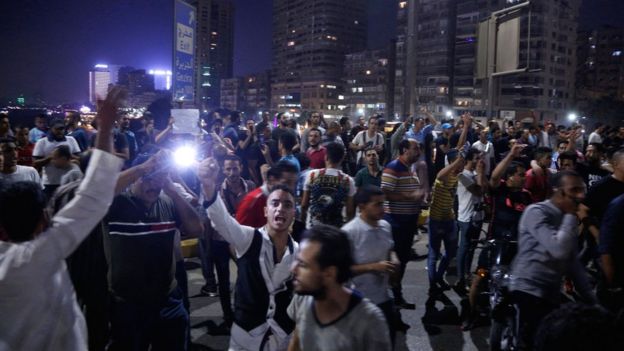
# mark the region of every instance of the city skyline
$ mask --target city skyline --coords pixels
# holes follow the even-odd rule
[[[170,69],[172,38],[172,0],[102,2],[70,0],[65,0],[61,3],[32,1],[4,2],[0,7],[0,42],[7,52],[0,60],[0,97],[16,97],[21,93],[30,98],[38,95],[53,103],[83,101],[88,99],[88,71],[97,63],[119,64],[148,69]],[[236,7],[234,50],[234,76],[260,72],[271,68],[271,0],[233,0]],[[368,48],[379,48],[394,36],[394,25],[396,21],[396,11],[393,0],[367,0],[369,7],[369,29]],[[581,29],[594,28],[603,25],[617,25],[619,18],[624,15],[624,3],[616,0],[596,0],[590,2],[584,1],[581,10]]]

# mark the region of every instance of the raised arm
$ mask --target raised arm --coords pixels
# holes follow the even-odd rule
[[[505,158],[497,165],[492,174],[490,181],[490,187],[493,189],[498,188],[500,181],[509,165],[510,165],[515,158],[520,156],[521,151],[524,149],[524,145],[515,144],[511,150]]]
[[[100,102],[97,116],[99,129],[96,139],[95,146],[85,177],[78,189],[74,198],[53,217],[49,229],[34,241],[32,257],[44,261],[42,267],[56,268],[59,260],[68,257],[88,235],[107,212],[114,196],[113,190],[120,170],[124,161],[112,154],[113,146],[113,125],[117,116],[117,109],[125,95],[125,91],[118,87],[114,87],[108,94],[105,100]]]
[[[204,197],[204,201],[203,206],[206,210],[208,218],[210,219],[213,227],[221,236],[235,248],[238,257],[242,256],[248,249],[251,244],[255,230],[254,228],[239,224],[228,212],[222,200],[218,194],[216,182],[219,172],[219,167],[216,161],[212,157],[201,162],[198,173],[202,188],[202,193]]]
[[[466,143],[468,132],[472,125],[472,116],[469,114],[463,114],[462,118],[464,125],[462,132],[460,135],[456,148],[459,150],[464,147],[465,142]]]

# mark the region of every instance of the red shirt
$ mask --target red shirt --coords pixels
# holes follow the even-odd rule
[[[18,159],[17,163],[18,165],[27,166],[33,166],[33,156],[32,156],[34,148],[35,145],[31,143],[28,143],[28,145],[24,147],[20,147],[17,149],[18,155]]]
[[[322,146],[320,146],[317,150],[311,149],[313,148],[308,148],[306,152],[306,156],[310,159],[310,168],[315,169],[317,169],[326,168],[325,164],[326,148]]]
[[[532,169],[529,169],[526,173],[525,185],[524,188],[530,192],[532,199],[534,203],[540,202],[545,200],[549,197],[551,192],[548,180],[547,170],[544,175],[539,176],[534,173]]]
[[[240,224],[256,228],[262,227],[268,222],[264,214],[264,208],[266,207],[267,197],[264,193],[263,188],[265,187],[259,187],[246,195],[240,203],[236,212],[236,219]]]

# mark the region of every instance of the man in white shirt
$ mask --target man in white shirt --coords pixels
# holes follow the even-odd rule
[[[483,160],[485,168],[485,173],[488,177],[492,170],[492,165],[495,160],[495,154],[493,145],[487,138],[489,131],[488,129],[485,129],[480,132],[479,136],[479,140],[473,143],[472,147],[482,152],[483,154]]]
[[[49,220],[44,212],[45,200],[38,185],[26,182],[16,183],[0,191],[0,225],[9,240],[0,242],[0,332],[0,350],[87,350],[87,337],[84,317],[77,305],[74,290],[67,272],[65,260],[79,245],[106,213],[113,198],[115,183],[124,161],[112,155],[112,133],[119,103],[123,97],[122,91],[115,87],[102,103],[98,115],[100,129],[91,162],[84,181],[79,188],[73,201]]]
[[[42,178],[42,182],[44,186],[46,194],[51,195],[61,183],[62,174],[59,176],[55,176],[51,162],[53,158],[53,152],[59,145],[66,145],[69,147],[71,154],[76,155],[81,152],[79,145],[73,137],[64,135],[65,127],[63,120],[58,120],[53,122],[48,136],[39,140],[35,145],[33,152],[34,163],[35,167],[43,167]]]
[[[379,187],[372,185],[366,185],[358,190],[355,200],[360,211],[359,215],[341,228],[346,232],[351,244],[354,264],[351,268],[354,276],[352,280],[352,287],[358,291],[381,309],[388,324],[391,338],[394,341],[395,331],[394,325],[395,317],[395,310],[392,298],[389,293],[390,289],[390,277],[397,274],[400,264],[398,258],[393,250],[394,244],[391,225],[387,221],[383,220],[384,212],[383,204],[385,199],[383,191]],[[401,322],[400,328],[405,330],[408,326]]]
[[[603,124],[599,122],[595,124],[595,128],[593,132],[589,135],[588,142],[588,144],[597,143],[601,144],[603,143],[603,139],[601,135],[603,132],[605,128]]]
[[[34,167],[17,165],[18,156],[16,143],[9,139],[4,140],[0,140],[0,150],[2,154],[2,159],[0,165],[2,167],[0,173],[0,184],[8,184],[23,181],[30,181],[41,185],[41,181],[38,173]]]
[[[368,148],[373,148],[380,154],[384,147],[385,140],[382,134],[378,132],[378,122],[377,117],[370,117],[368,124],[368,129],[359,132],[354,138],[352,142],[349,146],[352,150],[357,152],[356,162],[358,169],[365,167],[364,158],[364,151]]]
[[[482,209],[483,195],[486,190],[487,182],[487,178],[485,174],[485,163],[483,159],[483,153],[473,147],[466,154],[465,164],[463,172],[459,174],[458,179],[457,197],[458,199],[458,211],[457,222],[460,236],[459,249],[457,253],[457,268],[458,280],[455,286],[455,290],[462,295],[466,294],[466,276],[470,271],[472,260],[476,246],[476,242],[479,238],[484,217],[483,207]]]

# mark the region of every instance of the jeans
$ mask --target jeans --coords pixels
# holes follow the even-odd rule
[[[226,241],[211,240],[211,253],[217,273],[218,281],[218,289],[221,307],[225,321],[229,322],[233,321],[233,314],[231,302],[230,283],[230,277],[229,264],[230,256],[229,245]]]
[[[211,240],[201,236],[199,239],[199,255],[201,263],[202,272],[205,282],[205,284],[209,290],[216,290],[217,285],[216,278],[214,272],[214,263],[213,258],[211,252]]]
[[[465,222],[457,221],[457,225],[459,230],[459,249],[457,255],[457,274],[459,281],[465,281],[467,272],[470,272],[475,249],[480,235],[482,223],[480,221],[475,223],[471,222]]]
[[[402,287],[401,282],[405,273],[406,265],[410,261],[414,235],[417,230],[417,225],[418,215],[410,216],[393,216],[386,214],[384,219],[390,223],[392,228],[392,234],[394,242],[394,250],[396,253],[400,263],[400,267],[398,283],[393,287],[393,291],[395,299],[400,299],[403,297],[402,292]]]
[[[427,266],[430,285],[442,280],[445,272],[451,260],[455,255],[457,248],[457,228],[455,220],[441,221],[430,219],[429,222],[429,249],[428,253]],[[444,241],[445,253],[441,258],[439,265],[437,265],[437,261],[440,256],[441,245]]]
[[[111,340],[107,350],[112,351],[122,350],[143,351],[151,350],[156,351],[169,351],[186,350],[189,324],[189,316],[183,305],[181,290],[177,287],[166,299],[162,304],[148,304],[116,300],[112,302],[111,325]]]

